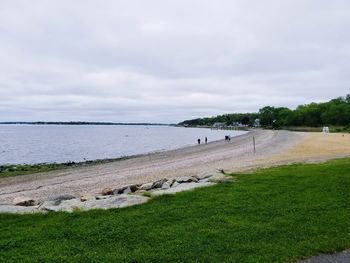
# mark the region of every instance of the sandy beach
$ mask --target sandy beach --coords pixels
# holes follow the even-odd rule
[[[114,188],[129,184],[148,182],[163,178],[173,178],[193,175],[204,172],[216,173],[220,170],[227,172],[241,172],[263,167],[268,167],[283,164],[306,162],[318,162],[341,157],[350,156],[350,134],[331,134],[291,132],[287,131],[255,130],[246,134],[233,138],[230,142],[220,141],[164,152],[146,155],[104,164],[100,164],[83,167],[54,171],[45,173],[20,176],[0,179],[0,204],[10,204],[15,197],[22,196],[27,196],[38,199],[45,199],[51,196],[63,194],[72,194],[78,197],[87,194],[99,194],[103,188],[108,187]],[[253,135],[256,140],[256,154],[253,149]]]

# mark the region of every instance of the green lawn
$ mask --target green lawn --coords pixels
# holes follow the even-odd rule
[[[338,251],[350,247],[350,159],[343,159],[315,165],[293,165],[259,171],[253,174],[236,176],[235,182],[221,183],[215,186],[153,199],[149,204],[117,210],[81,212],[70,214],[63,213],[40,215],[0,215],[0,262],[290,262],[322,252]]]
[[[29,165],[25,164],[17,165],[1,165],[0,168],[0,179],[6,177],[16,176],[21,175],[37,173],[50,171],[55,170],[63,169],[69,167],[67,162],[67,164],[39,164]]]

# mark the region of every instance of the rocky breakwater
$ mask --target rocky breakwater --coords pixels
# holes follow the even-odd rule
[[[0,213],[29,213],[62,212],[85,211],[93,209],[102,209],[121,208],[145,203],[153,196],[168,194],[173,194],[179,192],[201,187],[209,186],[215,184],[214,174],[208,173],[202,173],[197,175],[188,177],[183,177],[175,179],[170,179],[164,178],[160,180],[139,185],[134,184],[117,188],[107,187],[102,190],[100,195],[86,195],[78,197],[71,195],[63,195],[51,197],[46,200],[38,200],[28,197],[18,197],[14,199],[12,205],[0,205]]]

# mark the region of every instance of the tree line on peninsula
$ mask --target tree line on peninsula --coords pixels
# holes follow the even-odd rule
[[[266,106],[262,108],[257,112],[253,113],[240,113],[226,114],[213,117],[200,118],[183,121],[178,125],[187,126],[211,126],[215,123],[223,123],[227,125],[231,125],[237,123],[244,125],[253,126],[258,119],[261,126],[271,128],[294,127],[314,127],[329,126],[350,127],[350,94],[346,95],[346,96],[333,99],[327,102],[319,103],[312,103],[298,106],[297,108],[293,110],[286,107],[280,107]]]

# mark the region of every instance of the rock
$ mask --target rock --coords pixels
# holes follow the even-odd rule
[[[77,199],[67,200],[68,201],[63,201],[58,205],[53,205],[48,202],[44,202],[44,204],[40,208],[41,211],[49,211],[53,212],[62,211],[66,212],[81,211],[85,211],[93,209],[101,209],[120,208],[145,203],[150,199],[148,197],[133,195],[120,195],[118,196],[111,196],[107,198],[96,200],[90,200],[85,202],[81,202]]]
[[[177,182],[173,179],[169,180],[162,185],[162,189],[165,190],[163,189],[167,189],[171,188],[174,183],[175,182]]]
[[[107,195],[105,196],[101,195],[97,195],[99,196],[95,196],[96,200],[99,200],[111,198],[113,196]]]
[[[86,196],[81,196],[80,199],[81,202],[91,201],[92,200],[96,200],[96,197],[94,196],[88,195],[84,195]]]
[[[139,185],[133,184],[135,185],[131,185],[129,186],[131,191],[131,192],[135,192],[139,189]]]
[[[171,188],[174,188],[180,185],[180,183],[178,183],[175,179],[173,183],[171,186]]]
[[[192,177],[182,177],[175,180],[179,183],[185,183],[196,182],[200,181],[195,177],[191,176]]]
[[[199,182],[200,179],[198,175],[194,175],[190,177],[197,179]]]
[[[75,199],[76,197],[72,195],[68,194],[66,194],[62,195],[52,196],[47,199],[47,201],[61,201]]]
[[[44,201],[39,207],[38,209],[41,211],[53,211],[55,210],[50,208],[52,207],[59,206],[62,201]]]
[[[212,173],[205,172],[203,172],[201,173],[197,175],[196,174],[196,178],[198,178],[198,180],[202,180],[207,179],[214,176],[213,175]]]
[[[153,183],[152,188],[162,188],[163,184],[167,182],[169,180],[165,178],[162,179],[157,181]]]
[[[118,188],[114,190],[113,191],[113,195],[116,195],[123,194],[124,190],[126,190],[127,187],[126,186],[124,187]]]
[[[147,191],[152,189],[153,187],[153,182],[149,183],[148,183],[141,185],[140,190],[146,190]]]
[[[186,191],[191,190],[197,188],[209,186],[214,185],[214,183],[206,182],[197,182],[199,183],[193,182],[188,183],[178,184],[178,185],[174,187],[174,186],[168,189],[161,190],[157,189],[152,190],[151,192],[153,196],[168,194],[174,194],[178,192]]]
[[[69,200],[64,200],[59,203],[58,203],[55,201],[45,201],[39,208],[40,211],[55,212],[61,211],[72,212],[77,209],[78,211],[80,208],[85,202],[82,202],[78,199],[71,199]]]
[[[12,213],[21,214],[34,213],[39,212],[38,207],[36,206],[32,206],[28,207],[24,206],[6,205],[0,205],[0,213]]]
[[[113,195],[113,189],[112,189],[108,187],[106,189],[105,187],[102,191],[102,195]]]
[[[130,186],[129,186],[125,188],[122,194],[128,194],[132,192]]]
[[[150,199],[148,197],[135,195],[123,195],[121,196],[114,196],[111,198],[102,200],[94,201],[90,201],[83,203],[84,205],[82,208],[83,210],[100,209],[121,208],[145,203]]]
[[[130,186],[125,186],[118,189],[115,189],[113,192],[114,195],[123,194],[128,194],[134,192],[138,190],[138,186],[136,185],[128,185]]]
[[[191,177],[192,181],[193,182],[194,182],[198,183],[199,181],[199,179],[197,177],[193,176]]]
[[[76,198],[75,196],[68,194],[63,194],[65,195],[62,195],[52,196],[48,198],[49,199],[39,202],[42,203],[46,201],[50,201],[53,202],[54,205],[57,205],[61,203],[62,201],[74,199]]]
[[[13,204],[17,206],[33,206],[37,205],[37,204],[36,200],[33,199],[29,197],[17,197],[13,200]]]

